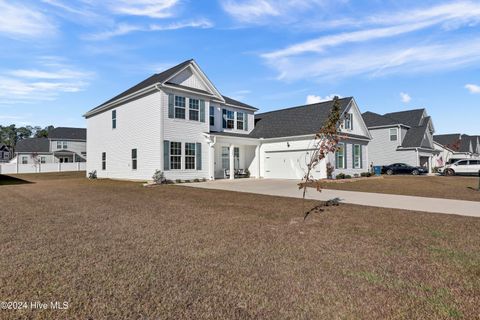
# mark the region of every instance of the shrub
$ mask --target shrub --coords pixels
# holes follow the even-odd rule
[[[245,177],[248,178],[250,177],[250,172],[247,168],[245,171]]]
[[[350,179],[353,177],[350,175],[345,175],[344,179],[345,178],[346,179]]]
[[[345,179],[345,177],[346,177],[344,173],[340,173],[336,175],[336,179]]]
[[[206,178],[202,178],[202,182],[206,182],[208,180]]]
[[[178,183],[182,183],[182,180],[180,179],[176,179],[175,182]]]
[[[172,180],[165,180],[165,184],[174,184],[174,181]]]
[[[363,177],[368,177],[372,176],[372,173],[368,172],[362,172],[361,175]]]
[[[97,171],[95,170],[91,172],[89,172],[88,177],[88,179],[97,179]]]
[[[190,183],[192,181],[188,180],[184,180],[184,183]]]
[[[165,183],[166,180],[164,174],[161,170],[156,170],[153,176],[152,177],[154,183],[157,184],[161,184]]]
[[[195,182],[200,182],[200,179],[197,178],[197,179],[192,180]]]
[[[355,173],[354,176],[354,178],[358,178],[360,175],[357,173]]]

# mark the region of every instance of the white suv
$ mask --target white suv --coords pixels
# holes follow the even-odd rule
[[[467,159],[463,160],[459,160],[454,163],[446,166],[445,167],[443,171],[445,175],[479,175],[480,167],[480,160],[478,159]]]

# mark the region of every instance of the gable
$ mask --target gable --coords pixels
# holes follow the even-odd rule
[[[345,114],[349,113],[352,114],[353,124],[353,130],[348,130],[342,127],[340,130],[343,134],[344,133],[352,134],[360,136],[371,137],[370,133],[365,123],[361,113],[354,99],[352,98],[351,102],[345,110],[344,112]]]
[[[211,91],[199,76],[198,76],[192,71],[191,67],[189,67],[185,69],[168,81],[168,83],[174,83],[172,84],[182,85],[182,86],[196,89],[206,91],[210,93],[212,93]]]

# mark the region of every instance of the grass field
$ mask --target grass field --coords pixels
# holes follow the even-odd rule
[[[53,319],[293,319],[479,319],[480,291],[480,219],[450,215],[432,214],[347,205],[326,208],[324,212],[312,213],[304,223],[302,200],[191,188],[173,185],[145,188],[136,183],[109,181],[88,181],[80,174],[21,175],[32,184],[0,185],[0,301],[68,301],[69,307],[65,310],[0,310],[0,318]],[[314,202],[305,202],[306,209],[318,204]]]
[[[391,194],[407,195],[428,197],[454,199],[476,201],[480,201],[480,191],[475,190],[479,185],[479,177],[474,177],[456,176],[452,177],[438,176],[421,176],[395,175],[393,176],[383,176],[383,179],[368,179],[351,182],[339,183],[323,183],[322,187],[329,189],[369,192]]]

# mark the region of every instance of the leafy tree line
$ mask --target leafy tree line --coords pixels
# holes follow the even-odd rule
[[[39,126],[30,126],[18,127],[14,124],[5,126],[0,125],[0,144],[4,144],[11,148],[14,153],[18,141],[28,138],[36,137],[35,138],[47,137],[49,132],[55,127],[53,126],[48,126],[43,128]]]

